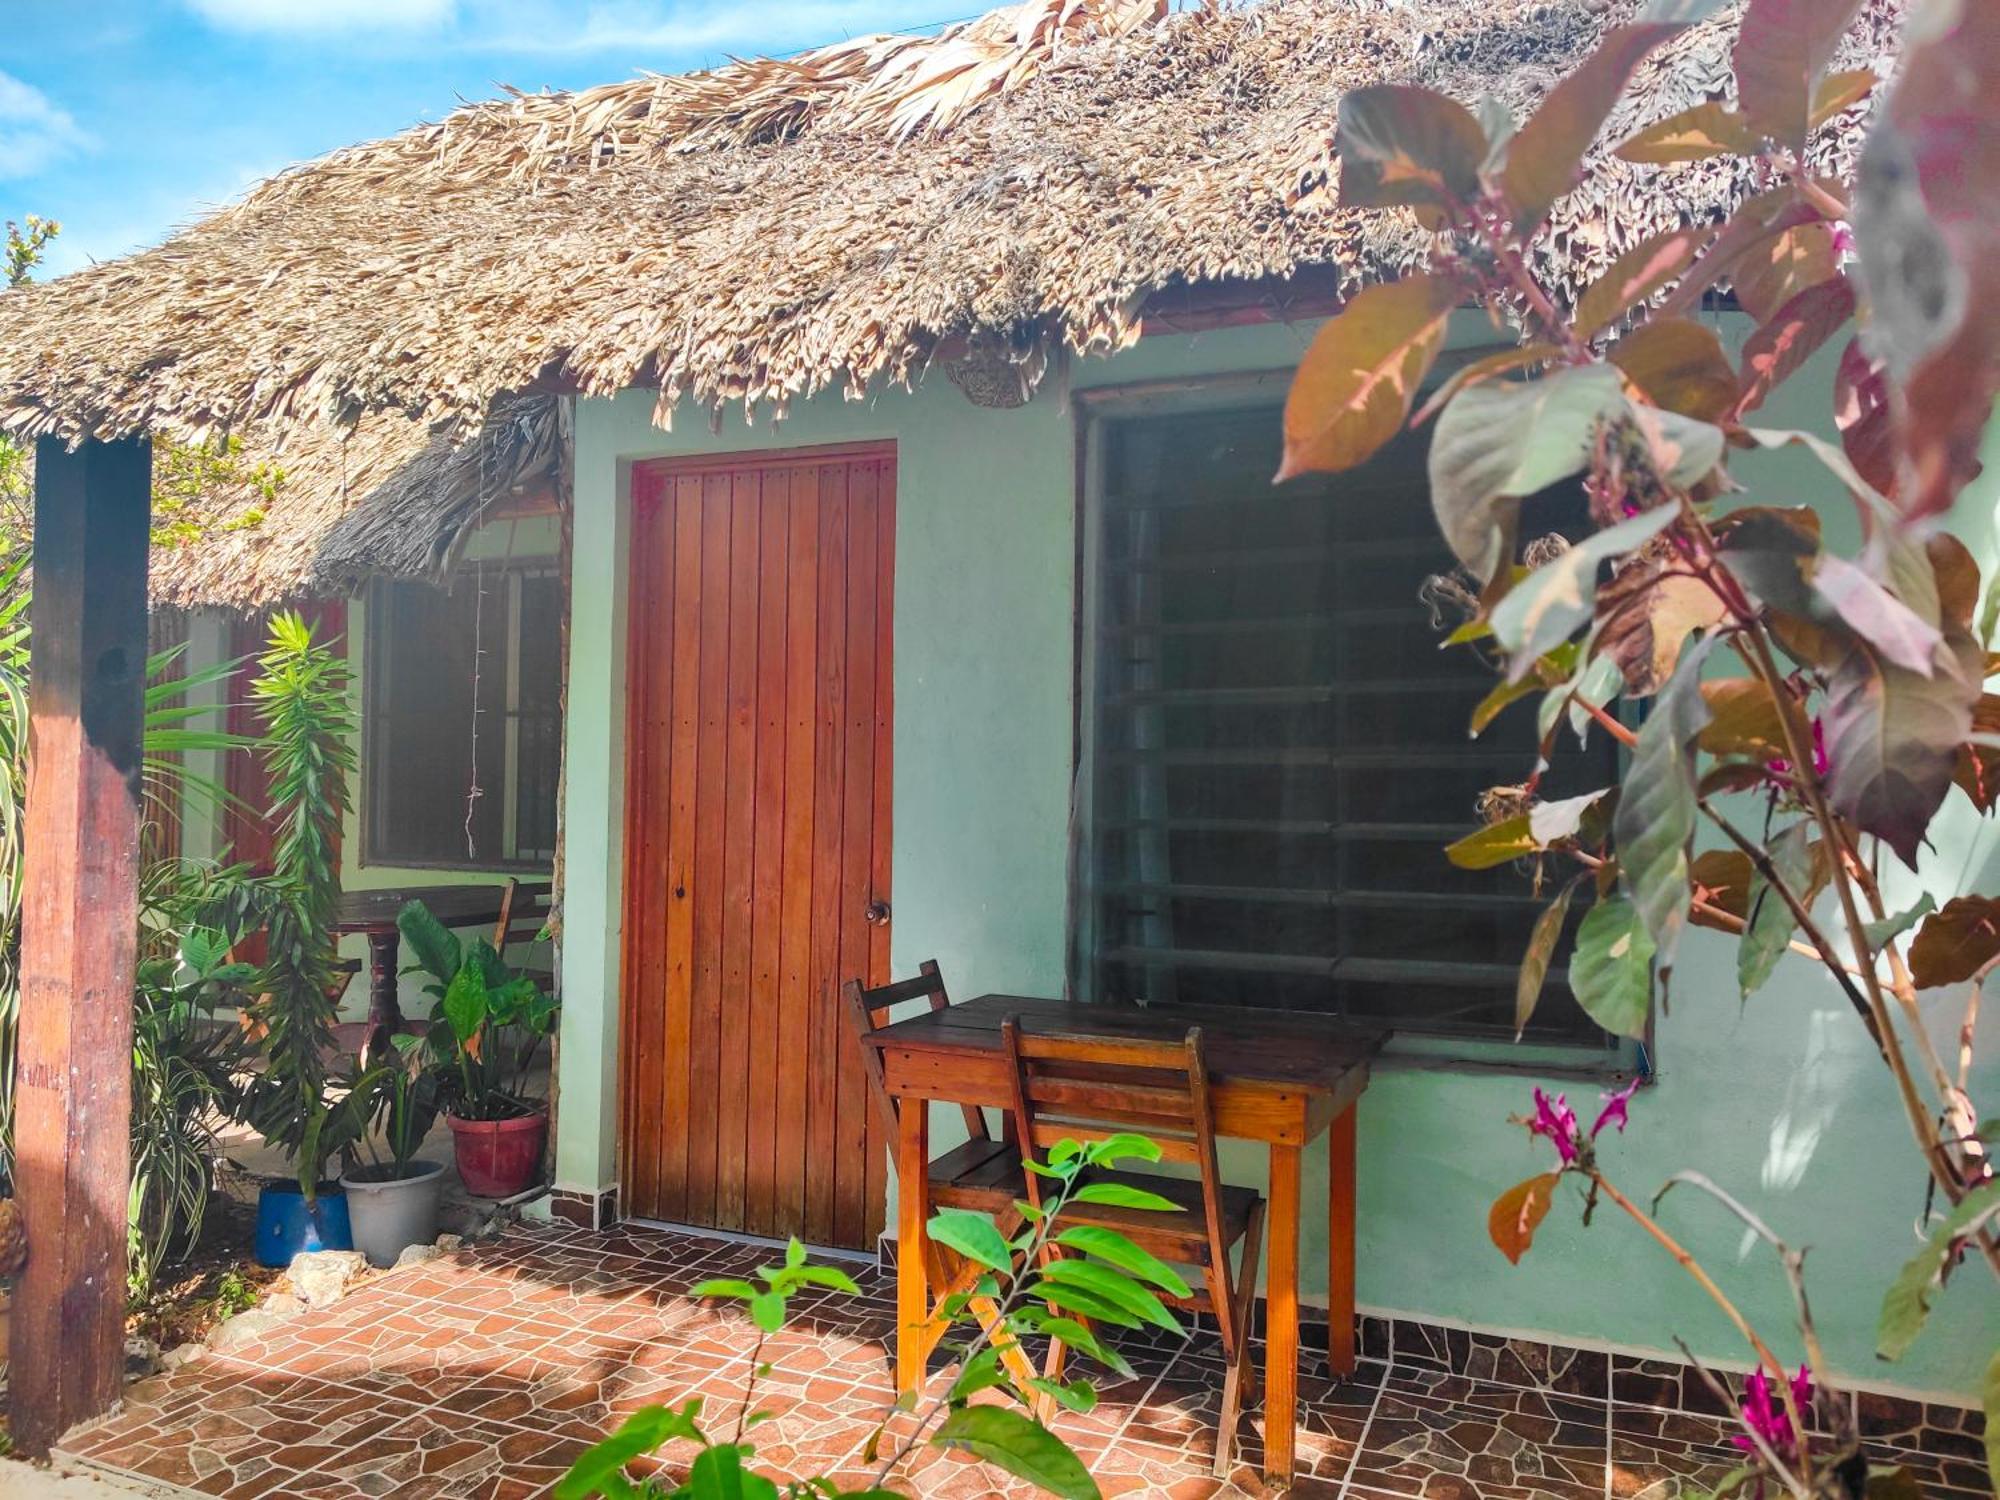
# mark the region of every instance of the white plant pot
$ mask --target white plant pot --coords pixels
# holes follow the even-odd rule
[[[373,1267],[391,1267],[410,1245],[431,1243],[436,1239],[439,1200],[444,1165],[420,1159],[410,1162],[410,1176],[388,1180],[370,1180],[367,1169],[340,1179],[346,1194],[354,1248],[361,1251]]]

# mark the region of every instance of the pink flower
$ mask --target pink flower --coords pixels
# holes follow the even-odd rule
[[[1590,1133],[1593,1139],[1608,1125],[1615,1124],[1618,1131],[1622,1134],[1628,1122],[1628,1104],[1638,1086],[1639,1081],[1636,1077],[1622,1090],[1601,1095],[1603,1106],[1592,1126]]]
[[[1534,1089],[1535,1113],[1526,1123],[1531,1134],[1546,1136],[1554,1145],[1563,1163],[1567,1165],[1575,1161],[1578,1154],[1579,1128],[1575,1113],[1566,1105],[1566,1095],[1557,1095],[1552,1101],[1539,1086]]]
[[[1770,1378],[1760,1368],[1748,1377],[1741,1406],[1742,1420],[1779,1457],[1790,1457],[1796,1449],[1796,1437],[1789,1413],[1780,1399],[1774,1398]],[[1809,1409],[1813,1391],[1811,1375],[1806,1366],[1801,1366],[1790,1382],[1792,1398],[1802,1415]],[[1746,1452],[1756,1452],[1756,1442],[1747,1434],[1736,1434],[1730,1439],[1733,1445]]]

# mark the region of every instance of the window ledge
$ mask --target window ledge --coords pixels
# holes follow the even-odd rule
[[[1503,1076],[1594,1083],[1625,1083],[1640,1070],[1636,1047],[1584,1054],[1577,1049],[1546,1045],[1454,1041],[1442,1038],[1396,1035],[1391,1038],[1374,1062],[1383,1071],[1437,1072],[1477,1076]]]

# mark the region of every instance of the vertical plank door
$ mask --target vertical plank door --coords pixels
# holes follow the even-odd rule
[[[621,1189],[627,1215],[837,1246],[865,1247],[882,1225],[886,1161],[858,1052],[842,1021],[837,995],[847,977],[880,984],[888,978],[894,450],[871,445],[644,464],[634,471],[623,939]]]

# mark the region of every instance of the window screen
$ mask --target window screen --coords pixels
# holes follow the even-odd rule
[[[1534,701],[1513,706],[1477,741],[1468,737],[1468,715],[1496,678],[1468,648],[1441,649],[1421,585],[1451,563],[1430,511],[1423,467],[1427,432],[1401,437],[1362,470],[1271,485],[1281,449],[1278,410],[1257,409],[1103,421],[1097,426],[1099,497],[1092,511],[1086,772],[1089,786],[1078,991],[1091,997],[1277,1008],[1388,1022],[1403,1031],[1512,1036],[1515,976],[1539,903],[1517,870],[1459,871],[1440,850],[1475,825],[1480,791],[1526,777],[1534,758]],[[1543,788],[1551,798],[1608,784],[1615,770],[1604,735],[1585,753],[1567,734]],[[1576,1005],[1558,968],[1529,1031],[1540,1040],[1606,1042]],[[1531,501],[1522,534],[1580,530],[1583,504],[1574,491]]]
[[[366,857],[370,863],[477,868],[544,867],[553,859],[561,727],[559,706],[562,603],[556,571],[468,567],[445,590],[410,582],[379,583],[370,594],[366,682]]]

